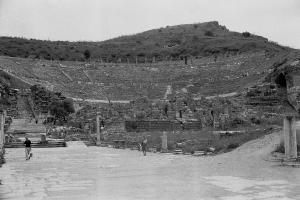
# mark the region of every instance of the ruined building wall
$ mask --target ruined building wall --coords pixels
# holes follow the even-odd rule
[[[295,110],[299,112],[300,110],[300,74],[290,74],[288,75],[287,76],[287,95],[289,102],[295,109]]]
[[[185,123],[181,123],[177,121],[125,121],[125,127],[126,131],[130,132],[134,132],[139,131],[139,132],[146,131],[164,131],[183,130],[198,130],[202,128],[201,123],[200,121],[190,122]]]

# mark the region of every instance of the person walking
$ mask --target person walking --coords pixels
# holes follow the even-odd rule
[[[145,156],[146,156],[147,140],[147,138],[144,138],[144,139],[141,144],[142,149],[144,157]]]
[[[25,149],[25,154],[26,160],[29,160],[31,156],[31,141],[27,138],[29,137],[25,137],[25,143],[24,141]]]

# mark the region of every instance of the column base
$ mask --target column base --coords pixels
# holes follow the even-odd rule
[[[96,144],[98,146],[102,145],[101,144],[101,141],[97,141]]]
[[[163,149],[162,148],[161,153],[167,153],[170,152],[166,149]]]

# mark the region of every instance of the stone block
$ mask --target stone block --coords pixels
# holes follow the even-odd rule
[[[46,142],[46,135],[45,134],[41,134],[41,142],[44,143]]]

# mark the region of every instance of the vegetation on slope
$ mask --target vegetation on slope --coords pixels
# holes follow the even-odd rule
[[[56,93],[48,91],[44,88],[40,86],[35,85],[30,88],[31,90],[31,95],[34,102],[35,106],[39,107],[39,109],[43,111],[48,111],[49,109],[50,113],[54,116],[54,125],[56,121],[62,122],[65,122],[67,117],[70,116],[68,115],[75,112],[73,104],[73,100],[66,98],[59,93]]]
[[[9,96],[11,95],[10,80],[10,76],[2,72],[0,72],[0,102],[1,108],[6,106],[10,106],[11,102],[10,103]]]
[[[140,62],[152,62],[154,56],[156,60],[177,59],[181,59],[187,56],[208,56],[218,54],[238,53],[264,51],[272,55],[283,50],[287,50],[288,48],[280,46],[273,42],[268,41],[268,39],[245,32],[243,33],[231,32],[224,26],[219,25],[218,22],[208,22],[206,23],[192,24],[173,26],[168,26],[164,28],[156,29],[129,36],[123,36],[113,39],[101,42],[77,42],[55,41],[46,41],[31,39],[4,37],[0,37],[0,55],[4,55],[13,57],[34,58],[52,60],[78,60],[82,61],[89,60],[100,60],[108,62],[136,62],[136,58]]]

